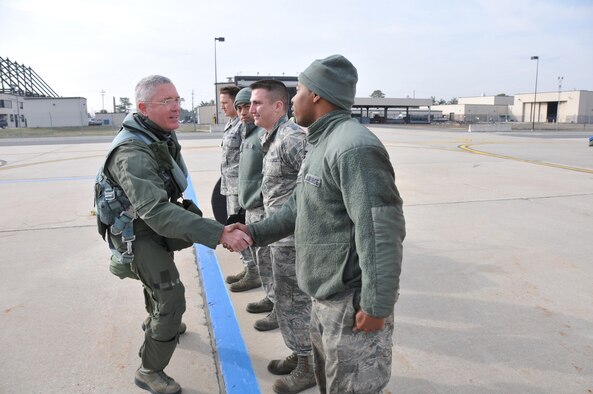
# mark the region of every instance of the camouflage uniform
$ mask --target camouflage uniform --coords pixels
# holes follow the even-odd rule
[[[238,213],[241,208],[238,197],[238,184],[240,149],[242,140],[241,129],[241,123],[238,116],[228,121],[225,128],[221,143],[222,150],[221,173],[221,182],[220,193],[226,196],[227,212],[228,216]],[[249,267],[255,266],[255,262],[251,253],[248,249],[240,253],[244,266]]]
[[[313,299],[311,322],[311,341],[313,345],[317,384],[321,393],[326,393],[329,386],[331,394],[351,393],[364,394],[372,394],[379,393],[388,384],[391,373],[393,322],[393,313],[385,318],[385,325],[384,329],[368,333],[353,333],[355,312],[360,308],[360,289],[353,289],[336,294],[325,300]],[[322,370],[326,373],[316,373]]]
[[[257,264],[262,285],[264,292],[269,300],[275,303],[276,301],[274,293],[273,278],[271,256],[269,246],[253,246],[248,249],[252,255],[253,261]],[[257,223],[265,218],[265,211],[263,206],[252,209],[246,209],[246,224]]]
[[[300,356],[306,356],[311,354],[311,343],[309,335],[309,329],[311,300],[309,296],[301,291],[296,281],[294,236],[290,235],[270,245],[274,281],[275,305],[278,323],[287,347]],[[294,190],[298,173],[305,154],[306,140],[306,132],[285,116],[277,122],[275,126],[262,137],[262,146],[264,151],[262,191],[266,217],[271,216],[283,206]]]

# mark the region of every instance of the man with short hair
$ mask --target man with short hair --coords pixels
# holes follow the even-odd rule
[[[136,89],[137,112],[129,114],[123,122],[122,129],[114,141],[101,172],[113,188],[113,194],[118,196],[113,209],[119,209],[118,219],[130,218],[132,226],[127,226],[122,234],[117,225],[98,222],[100,233],[108,238],[113,255],[111,263],[118,266],[117,276],[137,278],[142,282],[146,309],[149,315],[142,326],[145,331],[144,342],[139,351],[141,365],[135,375],[135,385],[156,394],[174,394],[182,392],[180,385],[163,371],[169,363],[179,339],[182,316],[186,309],[184,288],[174,261],[174,251],[199,243],[214,249],[219,242],[232,250],[242,250],[250,245],[250,239],[244,233],[233,231],[214,220],[202,218],[199,210],[192,204],[185,205],[191,200],[182,200],[182,194],[187,186],[187,171],[181,153],[181,149],[174,131],[179,126],[180,100],[179,94],[170,79],[157,75],[151,75],[138,82]]]
[[[221,143],[222,151],[220,193],[226,196],[226,200],[227,216],[238,215],[242,208],[239,203],[238,193],[240,149],[242,140],[241,131],[241,123],[235,108],[234,101],[236,96],[240,89],[236,86],[226,86],[220,89],[220,100],[221,108],[225,114],[229,119],[225,127]],[[243,270],[237,274],[227,276],[225,280],[230,284],[229,289],[234,292],[240,292],[260,287],[261,283],[258,270],[255,262],[250,251],[246,250],[241,252],[240,254],[243,265]]]
[[[285,343],[293,353],[284,359],[272,360],[268,365],[268,369],[271,373],[285,376],[276,380],[273,386],[274,391],[278,393],[297,393],[315,385],[309,329],[311,300],[297,285],[295,269],[296,252],[293,235],[287,234],[270,245],[275,301],[273,312],[264,320],[256,322],[256,329],[263,329],[277,320]],[[263,80],[251,84],[251,110],[256,124],[266,130],[262,138],[262,145],[264,153],[263,168],[262,191],[266,217],[270,217],[284,206],[290,197],[296,185],[298,173],[305,155],[306,141],[306,131],[288,119],[289,91],[282,82],[275,80]]]
[[[310,326],[317,382],[321,393],[339,393],[376,394],[386,387],[391,373],[393,334],[393,308],[398,297],[405,229],[401,198],[395,183],[395,175],[387,150],[374,134],[351,117],[358,77],[356,68],[342,55],[335,55],[316,60],[299,75],[296,95],[293,99],[293,111],[298,124],[308,128],[307,140],[310,144],[299,174],[297,187],[288,202],[271,217],[242,229],[252,234],[256,245],[264,245],[294,232],[297,249],[296,269],[299,287],[313,298]]]
[[[255,125],[253,115],[250,111],[251,88],[245,87],[235,96],[235,107],[242,123],[241,128],[242,142],[239,163],[239,204],[245,211],[245,224],[258,222],[265,218],[265,213],[261,189],[262,179],[262,173],[263,151],[260,139],[266,131]],[[264,313],[273,311],[274,301],[272,266],[269,246],[264,246],[249,248],[257,265],[265,296],[261,300],[247,304],[246,311],[252,313]]]

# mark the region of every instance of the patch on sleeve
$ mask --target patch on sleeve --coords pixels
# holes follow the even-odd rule
[[[308,183],[316,187],[320,187],[321,185],[321,178],[313,175],[311,174],[307,174],[305,177],[304,182]]]

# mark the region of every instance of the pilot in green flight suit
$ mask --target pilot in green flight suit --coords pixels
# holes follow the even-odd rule
[[[104,172],[111,181],[122,189],[131,204],[134,216],[133,225],[133,260],[130,265],[131,270],[143,284],[146,308],[150,315],[145,322],[145,339],[139,353],[143,363],[135,375],[135,384],[154,393],[181,393],[181,386],[162,371],[168,364],[177,345],[182,316],[186,308],[183,285],[174,261],[173,251],[199,243],[214,249],[220,242],[231,250],[243,249],[251,243],[247,236],[240,232],[232,232],[214,220],[202,218],[197,212],[185,209],[178,201],[188,184],[178,172],[188,175],[180,152],[181,148],[174,132],[178,125],[180,99],[174,84],[166,77],[154,75],[143,79],[136,85],[136,100],[139,112],[127,115],[120,133],[124,132],[142,135],[142,139],[130,139],[118,146],[109,154],[104,167]],[[109,233],[110,241],[116,252],[126,252],[127,246],[120,236]],[[147,136],[153,142],[148,145],[145,141]]]

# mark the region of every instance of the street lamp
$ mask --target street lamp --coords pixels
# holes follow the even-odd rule
[[[531,60],[536,60],[536,71],[535,82],[534,97],[534,101],[532,105],[532,126],[531,131],[533,132],[534,130],[535,116],[535,109],[537,94],[537,85],[538,75],[539,57],[537,56],[531,56]]]
[[[216,47],[216,43],[217,41],[224,42],[226,38],[222,37],[215,37],[214,40],[214,49],[215,71],[215,122],[217,124],[219,123],[218,108],[219,97],[218,93],[217,84],[217,62]]]
[[[561,90],[562,86],[563,76],[559,76],[558,79],[558,102],[557,106],[556,123],[558,126],[559,118],[559,114],[561,95]]]

